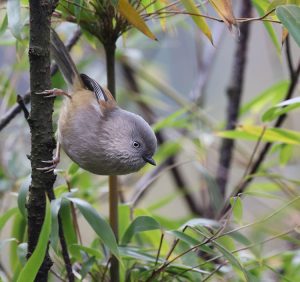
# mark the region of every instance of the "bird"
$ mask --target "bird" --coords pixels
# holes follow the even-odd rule
[[[58,122],[57,147],[55,156],[52,160],[42,161],[51,165],[38,169],[47,172],[54,171],[60,159],[60,149],[61,147],[70,159],[83,169],[98,175],[123,175],[132,173],[138,171],[148,163],[155,166],[156,164],[153,158],[157,147],[157,140],[154,132],[148,123],[140,116],[134,113],[125,110],[118,106],[115,99],[108,89],[101,86],[98,82],[87,75],[79,73],[65,46],[54,29],[51,29],[50,42],[50,48],[51,54],[58,66],[68,86],[68,92],[56,88],[36,93],[43,95],[47,98],[51,97],[64,96],[64,102],[60,111]]]

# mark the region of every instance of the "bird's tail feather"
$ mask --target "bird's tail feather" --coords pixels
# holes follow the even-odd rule
[[[51,54],[53,58],[56,62],[67,83],[68,83],[68,87],[72,89],[76,88],[83,87],[83,83],[82,80],[74,63],[70,56],[68,51],[63,43],[54,29],[51,29]]]

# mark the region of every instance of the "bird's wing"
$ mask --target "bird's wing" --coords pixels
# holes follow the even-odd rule
[[[106,109],[116,107],[116,102],[114,98],[110,92],[106,89],[100,86],[100,84],[96,81],[88,76],[84,74],[80,74],[80,76],[86,88],[93,92],[102,109]]]

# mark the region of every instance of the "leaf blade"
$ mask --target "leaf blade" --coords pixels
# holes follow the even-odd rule
[[[156,36],[152,33],[144,21],[139,14],[132,6],[127,0],[119,0],[118,3],[118,10],[122,16],[126,18],[128,21],[130,23],[144,34],[151,39],[156,40],[157,40]]]

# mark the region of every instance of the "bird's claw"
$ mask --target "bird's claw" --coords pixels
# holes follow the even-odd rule
[[[40,95],[44,95],[44,98],[50,98],[60,96],[66,96],[70,98],[72,97],[69,94],[62,90],[60,89],[54,88],[52,89],[46,90],[41,92],[37,92],[34,94]]]
[[[57,166],[60,160],[60,159],[56,157],[51,160],[45,161],[41,161],[44,163],[49,164],[53,164],[51,165],[46,167],[38,168],[37,169],[37,170],[42,171],[45,173],[48,173],[54,171],[54,170]]]

